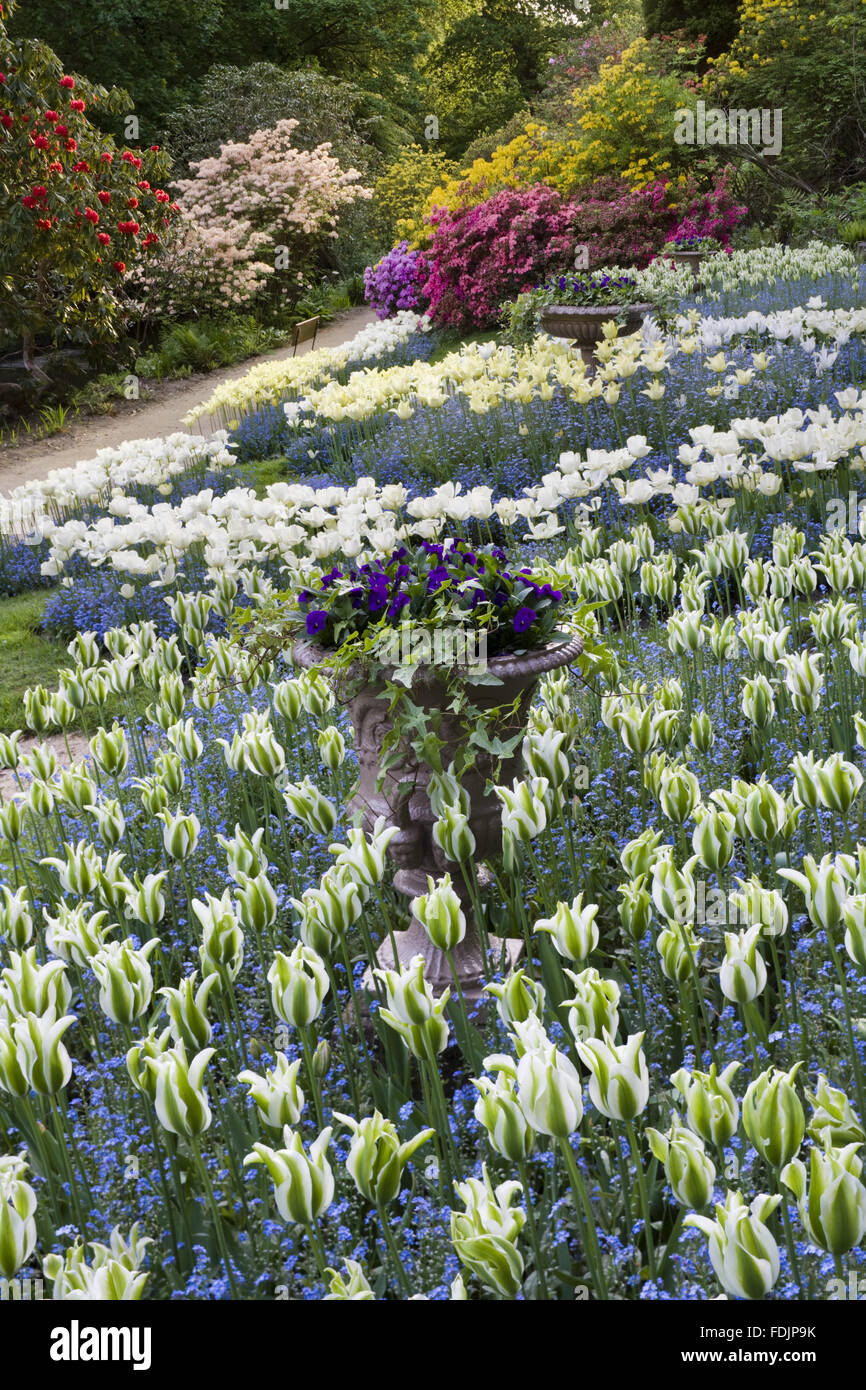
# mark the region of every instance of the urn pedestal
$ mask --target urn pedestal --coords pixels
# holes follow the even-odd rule
[[[358,789],[349,804],[351,814],[360,812],[362,825],[368,832],[380,815],[399,830],[389,846],[389,855],[397,866],[393,886],[410,900],[428,891],[427,877],[439,878],[449,871],[467,922],[465,938],[451,954],[460,984],[468,999],[479,999],[486,977],[483,953],[469,893],[458,865],[446,859],[431,835],[436,818],[427,791],[432,772],[407,745],[400,763],[388,771],[379,787],[382,745],[392,726],[382,684],[365,686],[348,700],[359,767]],[[575,662],[583,647],[578,637],[519,654],[506,653],[488,658],[487,673],[498,677],[499,685],[473,685],[470,674],[465,677],[468,699],[483,712],[516,703],[515,712],[495,720],[495,735],[505,741],[525,728],[533,694],[542,674]],[[499,799],[483,790],[497,763],[492,755],[481,753],[460,783],[472,803],[469,816],[478,862],[495,857],[503,847]],[[399,965],[406,965],[416,953],[425,957],[425,976],[437,994],[455,982],[446,955],[434,948],[421,923],[413,916],[408,930],[394,934]],[[411,692],[417,706],[443,714],[437,736],[445,742],[441,759],[447,768],[463,737],[458,717],[446,710],[450,699],[443,682],[420,670]],[[522,951],[522,941],[490,938],[491,964],[513,966]],[[293,652],[296,663],[306,668],[320,663],[327,667],[328,651],[308,641],[298,641]],[[520,743],[512,755],[502,760],[500,785],[510,785],[523,771]],[[376,952],[380,967],[395,967],[392,944],[387,938]],[[485,870],[480,870],[480,888],[485,886]]]
[[[653,306],[648,302],[626,306],[624,310],[615,305],[586,307],[582,306],[552,305],[541,310],[539,321],[541,329],[552,336],[571,339],[578,348],[588,369],[594,370],[596,364],[595,351],[602,334],[602,324],[624,312],[623,333],[629,335],[639,330],[646,315],[652,311]]]

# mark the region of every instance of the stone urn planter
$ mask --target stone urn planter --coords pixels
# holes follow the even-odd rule
[[[552,336],[572,339],[579,350],[587,367],[593,369],[595,365],[595,349],[601,337],[603,324],[623,312],[619,306],[579,306],[551,305],[542,309],[540,315],[540,328]],[[654,308],[651,303],[638,303],[624,307],[624,320],[622,331],[627,335],[638,331],[644,319]]]
[[[432,771],[407,747],[402,762],[389,770],[378,790],[383,741],[392,727],[386,700],[378,699],[385,685],[371,683],[348,700],[360,770],[358,789],[348,806],[351,814],[360,811],[363,826],[368,832],[380,815],[399,830],[388,850],[397,867],[393,886],[410,900],[428,891],[427,875],[435,879],[450,871],[467,923],[465,938],[451,954],[462,989],[469,999],[479,999],[486,976],[482,947],[473,915],[469,891],[456,864],[447,860],[431,837],[435,818],[427,791]],[[515,715],[496,721],[496,735],[505,740],[524,729],[533,694],[542,674],[574,663],[582,649],[582,640],[576,637],[518,655],[505,653],[488,658],[487,672],[500,678],[502,685],[473,685],[467,674],[468,698],[481,711],[518,702]],[[471,800],[470,821],[479,862],[495,856],[503,847],[499,799],[483,790],[496,765],[493,756],[481,753],[461,783]],[[425,976],[437,994],[455,982],[447,957],[433,946],[421,923],[413,916],[408,930],[395,934],[398,962],[405,966],[417,953],[425,957]],[[413,702],[426,709],[444,711],[450,698],[443,683],[420,670],[412,689]],[[445,713],[437,735],[447,744],[442,751],[442,762],[447,768],[461,739],[458,716]],[[292,653],[297,664],[305,668],[327,661],[328,651],[304,638],[296,643]],[[490,938],[491,956],[497,965],[503,954],[512,968],[522,951],[523,942]],[[501,761],[500,785],[510,785],[523,771],[520,743],[512,756]],[[381,968],[394,968],[392,942],[386,938],[376,953]]]
[[[701,264],[706,258],[706,253],[702,251],[693,251],[686,250],[682,251],[662,252],[663,260],[672,261],[677,264],[688,266],[691,270],[694,278],[698,278]]]

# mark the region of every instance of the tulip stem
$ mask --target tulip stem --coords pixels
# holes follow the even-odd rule
[[[386,1209],[382,1203],[376,1202],[376,1208],[386,1250],[386,1266],[388,1262],[387,1256],[390,1255],[398,1282],[406,1298],[411,1300],[412,1290],[404,1266],[389,1223]]]
[[[298,1029],[304,1060],[305,1069],[312,1093],[318,1131],[321,1132],[324,1127],[324,1117],[320,1089],[314,1066],[314,1055],[306,1026]]]
[[[230,1259],[222,1225],[222,1221],[209,1175],[203,1160],[197,1139],[189,1138],[190,1145],[198,1172],[204,1188],[206,1198],[211,1214],[215,1237],[233,1296],[236,1300],[240,1296]]]
[[[575,1206],[579,1222],[581,1209],[583,1213],[583,1243],[585,1256],[597,1297],[601,1300],[607,1300],[608,1295],[597,1237],[594,1214],[570,1141],[566,1138],[560,1138],[560,1146],[566,1161],[573,1193],[576,1199]]]
[[[656,1270],[654,1244],[650,1218],[650,1212],[646,1182],[646,1177],[643,1166],[632,1119],[625,1122],[633,1160],[635,1164],[640,1204],[646,1236],[648,1262],[651,1280],[656,1278]]]
[[[529,1167],[525,1159],[518,1163],[518,1168],[524,1191],[525,1203],[531,1243],[533,1250],[538,1288],[542,1300],[549,1301],[549,1294],[545,1276],[540,1241],[532,1196]]]

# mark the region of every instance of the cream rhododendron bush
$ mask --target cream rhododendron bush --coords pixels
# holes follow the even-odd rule
[[[279,270],[286,271],[297,278],[306,270],[318,242],[335,235],[340,210],[360,199],[369,199],[373,192],[360,184],[361,174],[356,168],[342,169],[327,142],[311,150],[298,149],[292,141],[299,121],[286,118],[271,129],[255,131],[246,141],[223,144],[219,155],[193,163],[194,177],[176,182],[184,225],[180,241],[186,251],[204,258],[214,292],[237,306],[250,304]]]

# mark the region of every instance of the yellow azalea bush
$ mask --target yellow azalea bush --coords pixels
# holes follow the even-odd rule
[[[421,226],[422,213],[431,192],[455,174],[457,166],[442,153],[434,148],[411,144],[402,149],[397,157],[376,181],[374,187],[375,207],[383,232],[395,240],[405,236],[410,240],[416,228]]]
[[[400,225],[400,233],[414,246],[428,241],[433,230],[423,222],[441,209],[451,211],[460,206],[472,206],[504,188],[526,188],[542,182],[565,196],[603,176],[622,177],[632,189],[642,189],[660,179],[666,181],[683,180],[692,152],[674,141],[675,110],[694,103],[693,91],[660,61],[658,49],[647,39],[637,38],[621,54],[603,63],[597,79],[575,91],[573,124],[565,128],[548,129],[537,121],[527,122],[524,131],[484,159],[480,159],[430,190],[420,218]]]

